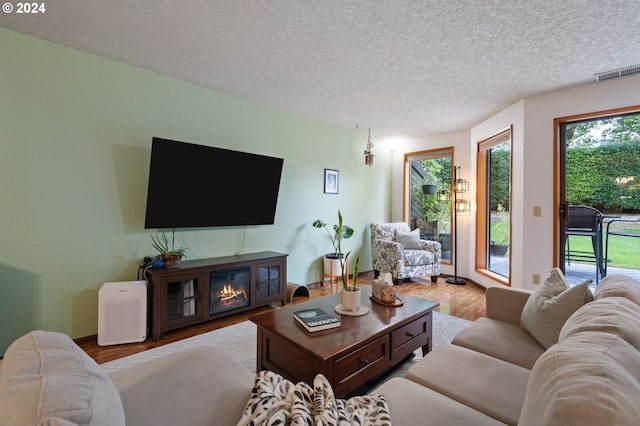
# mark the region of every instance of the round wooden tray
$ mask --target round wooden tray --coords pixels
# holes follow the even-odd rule
[[[400,297],[396,296],[396,298],[395,302],[385,302],[376,298],[372,297],[374,296],[369,296],[372,301],[379,304],[384,306],[397,307],[401,306],[405,303],[404,302]]]

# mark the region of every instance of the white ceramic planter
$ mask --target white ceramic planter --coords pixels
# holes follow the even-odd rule
[[[324,267],[325,275],[337,277],[342,275],[340,264],[340,259],[335,259],[324,257],[323,259],[324,263]]]
[[[360,287],[355,291],[345,291],[344,288],[341,292],[341,304],[343,309],[348,311],[355,312],[357,311],[361,304],[361,295],[362,293]]]

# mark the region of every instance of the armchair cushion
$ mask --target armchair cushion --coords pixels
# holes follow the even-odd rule
[[[406,232],[399,230],[396,231],[396,241],[404,247],[404,249],[419,250],[424,250],[420,242],[420,236],[419,231],[420,230],[416,229],[410,232]]]
[[[404,251],[404,266],[412,266],[429,265],[434,263],[434,253],[425,249],[420,249],[416,250],[410,249],[412,250],[406,249]]]

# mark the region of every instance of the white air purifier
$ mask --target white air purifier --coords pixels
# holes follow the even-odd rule
[[[98,345],[103,346],[145,341],[147,334],[147,281],[131,281],[127,282],[116,282],[104,283],[99,291],[98,322]]]

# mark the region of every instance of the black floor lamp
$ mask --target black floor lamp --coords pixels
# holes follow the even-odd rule
[[[454,177],[451,183],[451,190],[454,195],[454,243],[453,247],[454,263],[454,276],[446,279],[446,282],[450,284],[461,285],[466,285],[466,280],[457,276],[457,253],[458,249],[457,244],[458,237],[457,224],[458,213],[465,213],[469,212],[470,208],[469,200],[458,198],[458,194],[462,194],[468,191],[469,184],[467,180],[458,178],[460,166],[456,166],[454,169]]]

